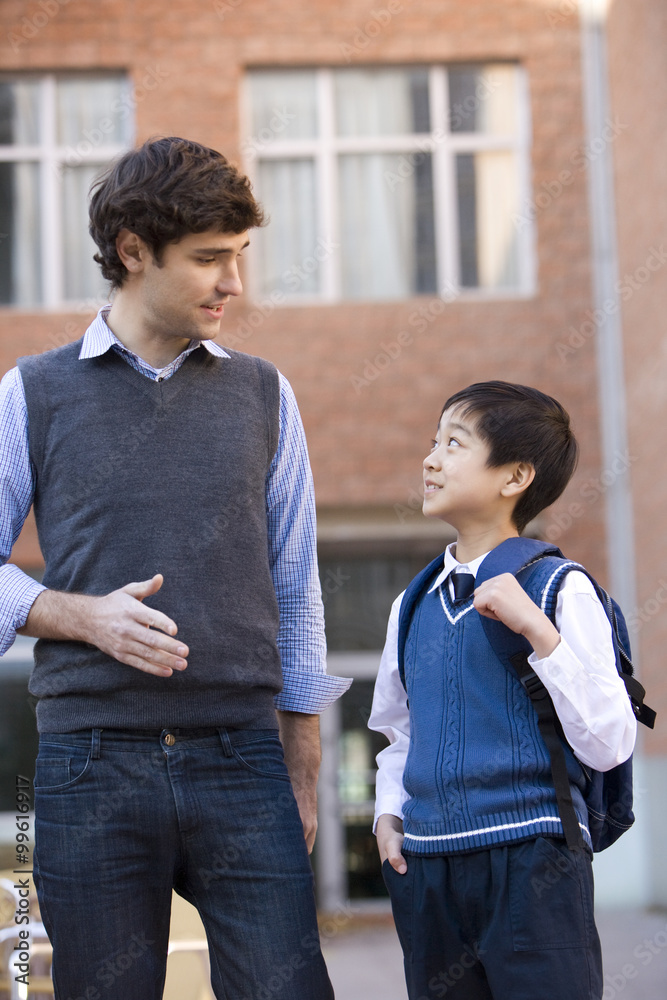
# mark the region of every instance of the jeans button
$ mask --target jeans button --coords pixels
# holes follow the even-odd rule
[[[166,745],[171,747],[175,744],[176,740],[175,736],[169,732],[164,738],[164,741]]]

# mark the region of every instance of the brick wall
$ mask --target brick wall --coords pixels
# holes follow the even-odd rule
[[[539,294],[531,300],[447,304],[442,310],[428,298],[389,304],[363,304],[276,309],[261,322],[244,348],[274,360],[293,382],[306,424],[319,501],[324,507],[404,504],[421,483],[420,468],[443,401],[449,393],[472,381],[497,377],[534,384],[560,397],[572,413],[582,446],[582,460],[575,480],[556,510],[545,517],[544,525],[566,550],[604,578],[602,492],[598,489],[599,461],[593,340],[577,335],[591,306],[585,173],[576,156],[583,146],[578,24],[562,4],[511,0],[503,1],[403,0],[379,33],[367,28],[376,12],[389,6],[384,0],[328,0],[303,6],[294,0],[225,0],[207,3],[112,0],[70,0],[27,38],[56,0],[39,3],[6,0],[4,17],[15,37],[4,36],[0,56],[3,70],[126,68],[137,86],[136,126],[138,140],[157,133],[186,135],[239,157],[239,82],[246,66],[389,63],[516,59],[526,67],[530,88],[533,136],[532,167],[537,210]],[[81,335],[87,316],[35,314],[0,311],[0,368],[7,369],[17,355]],[[377,360],[404,330],[414,334],[397,357],[365,385],[353,382],[385,363]],[[33,534],[26,532],[15,553],[27,565],[37,558]],[[232,333],[252,309],[252,304],[235,302],[226,321]],[[434,316],[421,333],[410,319],[421,306]],[[579,346],[563,357],[563,349],[573,338]],[[548,13],[566,11],[554,20]]]

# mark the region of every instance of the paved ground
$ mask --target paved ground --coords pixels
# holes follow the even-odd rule
[[[379,914],[364,916],[340,912],[322,925],[323,949],[338,1000],[408,1000],[403,978],[401,951],[389,916]],[[606,911],[598,912],[597,921],[603,947],[605,988],[602,1000],[667,1000],[667,912],[623,911]],[[548,992],[543,992],[544,1000],[548,1000]]]

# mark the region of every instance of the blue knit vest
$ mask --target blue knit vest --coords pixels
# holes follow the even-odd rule
[[[405,669],[411,736],[403,783],[410,797],[404,808],[405,852],[414,854],[439,855],[463,852],[543,836],[563,837],[550,770],[549,756],[538,728],[536,713],[517,677],[506,668],[491,648],[472,600],[454,606],[446,583],[421,599],[415,609],[405,645]],[[588,842],[587,813],[582,794],[586,782],[582,769],[568,747],[567,754],[575,808]],[[534,583],[546,613],[552,615],[557,594],[542,573]]]

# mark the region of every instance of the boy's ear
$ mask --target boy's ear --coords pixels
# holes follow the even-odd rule
[[[149,251],[147,245],[139,236],[125,228],[120,230],[116,239],[116,250],[121,261],[130,274],[136,274],[141,272],[144,268]]]
[[[515,465],[510,467],[507,480],[505,485],[501,490],[501,495],[508,497],[517,497],[526,490],[533,481],[535,477],[535,469],[530,463],[520,462]]]

